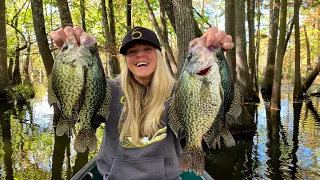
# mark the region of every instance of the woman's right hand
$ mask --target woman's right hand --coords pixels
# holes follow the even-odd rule
[[[49,33],[50,38],[53,40],[58,49],[61,49],[63,45],[69,38],[73,36],[75,37],[78,44],[79,46],[80,44],[80,35],[85,32],[84,31],[81,27],[76,26],[72,27],[70,26],[66,26],[68,27],[58,29],[58,30],[53,31]]]

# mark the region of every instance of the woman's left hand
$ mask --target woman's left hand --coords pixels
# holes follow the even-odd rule
[[[201,37],[206,37],[206,41],[205,46],[208,47],[211,45],[215,46],[216,45],[221,45],[221,47],[225,50],[229,50],[233,48],[234,47],[234,43],[232,41],[232,36],[228,35],[222,30],[218,30],[218,28],[216,27],[212,27]]]

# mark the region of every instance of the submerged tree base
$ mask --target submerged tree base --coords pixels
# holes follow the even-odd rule
[[[257,106],[255,105],[242,105],[242,111],[239,117],[235,119],[229,118],[227,118],[227,124],[230,131],[234,136],[237,135],[242,135],[255,133],[257,128],[256,124],[254,121],[254,114],[256,110]]]

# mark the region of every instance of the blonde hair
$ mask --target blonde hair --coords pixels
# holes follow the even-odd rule
[[[133,144],[140,144],[140,138],[145,136],[149,137],[158,131],[161,121],[161,117],[164,103],[168,97],[171,93],[174,82],[174,79],[169,70],[167,65],[164,60],[161,53],[158,49],[155,49],[157,58],[157,66],[153,75],[151,82],[146,86],[141,85],[138,81],[135,80],[132,73],[128,69],[126,62],[126,58],[124,55],[124,60],[120,77],[121,79],[121,84],[124,95],[126,99],[121,115],[119,124],[120,136],[120,141],[124,141],[123,140],[125,136],[131,136]]]

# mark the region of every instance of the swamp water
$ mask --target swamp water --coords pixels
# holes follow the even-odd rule
[[[291,97],[287,96],[282,98],[280,111],[272,112],[264,106],[263,102],[254,107],[251,111],[257,126],[257,130],[255,134],[245,137],[237,138],[237,143],[235,147],[228,148],[222,147],[221,151],[213,150],[206,151],[206,171],[215,179],[320,179],[320,108],[319,104],[320,98],[312,96],[311,101],[300,103],[293,103]],[[74,172],[78,171],[89,160],[97,154],[97,152],[76,153],[73,149],[73,139],[64,136],[60,137],[54,136],[52,123],[53,115],[53,110],[48,105],[46,95],[45,97],[28,101],[26,104],[0,104],[0,179],[8,180],[15,179],[22,180],[26,179],[31,180],[54,179],[70,179]],[[97,129],[97,136],[100,141],[103,137],[103,125]]]

